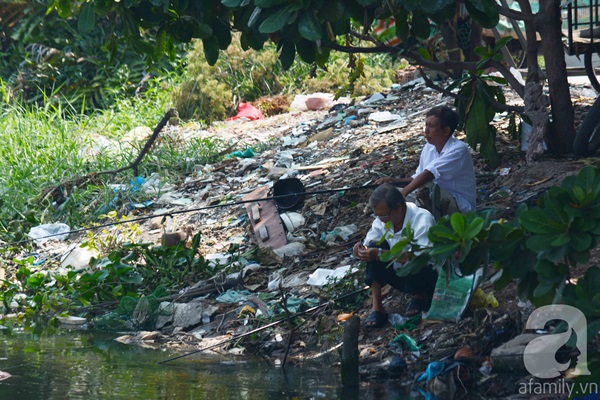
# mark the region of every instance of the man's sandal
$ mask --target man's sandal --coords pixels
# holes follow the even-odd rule
[[[372,311],[367,317],[365,323],[365,327],[373,329],[380,328],[386,325],[388,321],[388,317],[387,313],[379,311]]]
[[[405,317],[409,318],[421,313],[428,311],[431,305],[431,299],[421,298],[412,298],[409,302],[406,309],[405,313]]]

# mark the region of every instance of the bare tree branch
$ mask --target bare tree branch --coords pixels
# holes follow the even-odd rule
[[[523,100],[524,97],[524,85],[521,84],[508,68],[506,65],[498,61],[490,60],[489,65],[499,71],[507,81],[509,84],[517,93]]]
[[[354,31],[350,31],[349,34],[354,37],[360,40],[363,40],[368,41],[376,45],[377,46],[379,46],[384,45],[376,39],[371,35],[364,35]]]
[[[524,21],[533,22],[534,18],[533,14],[515,10],[497,4],[498,13],[511,19]]]

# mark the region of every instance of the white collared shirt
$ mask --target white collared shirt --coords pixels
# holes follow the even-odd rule
[[[406,202],[406,213],[403,224],[402,229],[397,232],[393,232],[393,228],[387,230],[384,223],[379,218],[375,218],[370,229],[367,234],[363,242],[364,246],[368,246],[370,242],[374,241],[378,242],[384,235],[391,249],[396,243],[400,241],[402,233],[409,222],[413,233],[415,242],[421,246],[429,246],[431,243],[428,237],[428,229],[436,224],[434,217],[430,212],[413,204],[415,203]],[[396,269],[403,264],[395,262],[394,269]]]
[[[427,143],[424,147],[421,154],[418,168],[412,177],[414,178],[426,170],[430,172],[434,175],[433,183],[449,192],[456,200],[458,206],[462,212],[475,211],[476,207],[476,182],[471,153],[465,143],[451,136],[439,154],[434,145]]]

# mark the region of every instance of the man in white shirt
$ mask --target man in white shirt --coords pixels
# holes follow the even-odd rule
[[[380,178],[374,183],[407,183],[402,192],[408,201],[412,201],[432,212],[437,221],[441,215],[449,215],[455,212],[462,212],[475,211],[476,189],[475,176],[471,154],[466,144],[452,136],[458,123],[458,114],[447,106],[439,106],[431,109],[426,115],[426,123],[424,135],[428,143],[423,148],[416,173],[410,178]],[[417,189],[421,190],[425,193],[417,193]]]
[[[372,295],[372,310],[367,319],[365,326],[371,328],[378,328],[384,326],[387,321],[387,316],[382,301],[381,288],[387,284],[403,292],[414,295],[405,312],[405,316],[411,316],[429,309],[438,274],[428,265],[415,274],[401,277],[396,274],[396,270],[402,267],[402,259],[394,263],[393,267],[380,260],[382,254],[388,251],[401,239],[403,231],[409,223],[416,243],[424,247],[430,245],[428,237],[428,229],[435,224],[435,219],[427,210],[418,207],[412,203],[407,203],[398,189],[389,184],[383,184],[374,190],[369,201],[369,206],[373,209],[375,218],[371,228],[362,242],[357,242],[353,249],[354,257],[366,262],[366,283],[371,287]]]

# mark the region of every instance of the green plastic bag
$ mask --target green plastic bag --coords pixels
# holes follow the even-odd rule
[[[455,266],[452,267],[452,276],[448,279],[443,267],[440,269],[434,292],[432,304],[430,309],[427,314],[427,319],[449,321],[458,321],[461,317],[467,307],[472,294],[480,283],[483,271],[482,269],[477,270],[475,274],[464,276],[460,276],[456,274]]]

